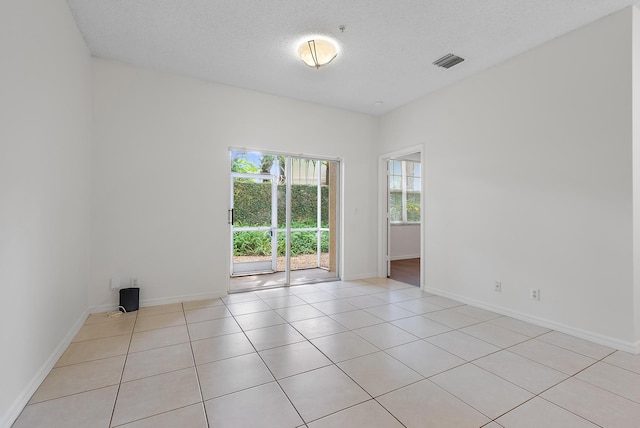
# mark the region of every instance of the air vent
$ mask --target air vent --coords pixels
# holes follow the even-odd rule
[[[464,61],[464,58],[462,58],[456,55],[450,53],[446,55],[433,62],[434,65],[448,69]]]

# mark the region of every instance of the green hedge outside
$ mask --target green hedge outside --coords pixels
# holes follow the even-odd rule
[[[271,182],[259,183],[237,180],[234,183],[234,226],[239,227],[264,226],[271,224]],[[291,185],[291,200],[292,228],[304,228],[317,227],[317,185]],[[260,256],[271,255],[271,238],[269,232],[251,231],[244,231],[234,233],[234,256]],[[317,237],[316,232],[292,232],[291,241],[291,255],[314,254],[317,250]],[[278,228],[286,228],[286,215],[285,211],[286,197],[286,185],[278,185]],[[328,227],[328,186],[321,186],[321,227]],[[278,256],[285,256],[285,233],[278,233]],[[321,252],[328,252],[329,242],[329,232],[321,232]]]
[[[234,256],[267,256],[271,255],[271,237],[269,232],[255,231],[241,231],[234,233]],[[317,251],[317,237],[316,232],[305,231],[300,233],[293,231],[291,238],[291,255],[295,256],[303,254],[315,254]],[[278,256],[285,256],[286,250],[285,233],[279,233],[277,237],[278,245]],[[325,253],[329,251],[329,232],[323,231],[321,234],[321,252]],[[306,227],[308,226],[297,224],[291,227]]]
[[[263,183],[247,182],[236,180],[234,184],[234,223],[249,226],[267,225],[271,223],[271,183],[267,182]],[[304,224],[308,227],[315,227],[317,223],[317,185],[291,185],[291,204],[292,222]],[[285,221],[286,185],[278,185],[278,227],[285,228]],[[328,186],[321,186],[321,223],[328,223]]]

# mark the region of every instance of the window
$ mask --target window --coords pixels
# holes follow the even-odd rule
[[[421,176],[421,162],[405,160],[389,160],[389,189],[390,219],[392,223],[415,223],[420,221]]]

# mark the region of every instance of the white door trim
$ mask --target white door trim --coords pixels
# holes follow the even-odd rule
[[[388,160],[401,157],[415,153],[420,153],[421,166],[422,194],[420,200],[420,288],[423,289],[425,284],[425,262],[424,253],[425,227],[424,223],[425,219],[425,179],[424,144],[422,144],[395,151],[382,154],[378,157],[378,260],[378,277],[387,277],[388,250],[389,246],[388,235],[387,200],[388,196],[387,167]]]

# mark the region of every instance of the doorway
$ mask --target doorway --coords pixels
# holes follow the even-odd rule
[[[339,220],[339,160],[265,152],[230,149],[231,179],[229,220],[231,249],[230,272],[230,292],[312,283],[339,279],[338,252]]]
[[[422,147],[418,146],[401,151],[390,153],[380,156],[379,161],[379,195],[380,206],[379,225],[381,232],[379,242],[379,276],[393,279],[420,287],[423,285],[424,261],[423,254],[424,248],[423,177]]]

